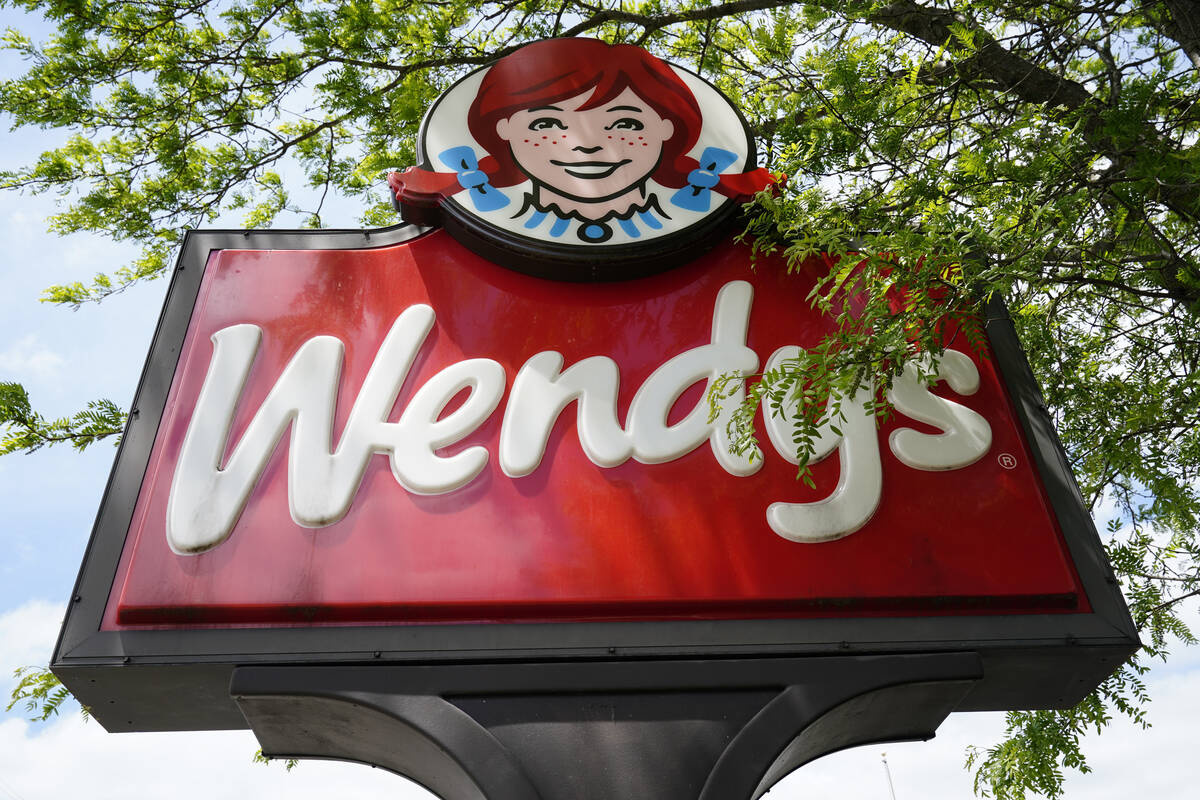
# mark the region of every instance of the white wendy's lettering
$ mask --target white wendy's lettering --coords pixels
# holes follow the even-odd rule
[[[337,522],[350,509],[372,454],[387,454],[396,483],[414,494],[443,494],[465,486],[482,473],[490,454],[477,444],[448,456],[436,452],[472,434],[495,411],[507,386],[504,367],[490,358],[472,358],[448,365],[419,387],[394,423],[387,420],[436,319],[433,308],[419,303],[404,310],[392,324],[356,397],[340,439],[330,450],[344,351],[343,342],[331,336],[313,336],[295,352],[224,463],[234,417],[264,332],[253,324],[232,325],[213,334],[214,352],[179,455],[168,499],[166,533],[171,550],[182,555],[206,552],[228,538],[279,440],[289,428],[288,493],[291,517],[299,525],[316,529]],[[710,387],[724,373],[752,374],[759,369],[759,357],[746,343],[754,289],[742,280],[725,284],[716,298],[709,343],[676,354],[655,370],[637,390],[622,425],[616,408],[621,369],[612,359],[598,354],[565,367],[562,354],[549,350],[530,356],[515,376],[503,417],[497,455],[502,472],[515,480],[538,469],[555,421],[574,400],[580,445],[590,462],[607,469],[630,460],[654,465],[680,458],[707,442],[719,466],[734,476],[750,476],[763,466],[761,453],[733,454],[727,432],[728,418],[745,397],[740,389],[723,398],[716,420],[709,422],[708,403],[703,397],[678,423],[668,424],[668,414],[686,389],[703,380]],[[823,421],[812,460],[821,460],[837,449],[841,465],[838,485],[828,497],[812,503],[773,502],[766,510],[767,523],[780,536],[798,542],[819,542],[845,537],[862,527],[876,511],[883,486],[876,421],[862,408],[875,389],[865,386],[841,408],[844,419]],[[936,435],[898,427],[888,445],[902,463],[919,470],[959,469],[979,459],[990,447],[991,429],[977,412],[931,393],[914,366],[897,379],[889,397],[899,412],[943,431]],[[979,372],[969,357],[949,349],[937,364],[924,365],[962,396],[978,390]],[[790,419],[766,414],[768,438],[781,456],[795,462]],[[796,347],[784,347],[768,358],[767,370],[798,354]],[[447,403],[465,389],[467,400],[443,416]]]

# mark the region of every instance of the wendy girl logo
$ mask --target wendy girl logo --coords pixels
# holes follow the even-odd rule
[[[592,39],[553,39],[533,43],[462,79],[440,96],[423,120],[417,143],[420,165],[388,176],[395,203],[407,221],[442,226],[465,246],[501,265],[530,274],[566,280],[614,280],[654,273],[688,261],[712,247],[728,230],[742,203],[778,179],[755,165],[754,141],[738,111],[716,88],[693,73],[667,63],[634,45],[611,45]]]

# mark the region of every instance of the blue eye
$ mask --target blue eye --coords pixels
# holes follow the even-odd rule
[[[535,131],[539,131],[557,128],[561,130],[567,130],[566,125],[559,119],[551,117],[542,117],[536,119],[529,123],[529,129]]]
[[[639,120],[632,118],[620,118],[606,127],[605,130],[628,130],[639,131],[644,129],[644,124]]]

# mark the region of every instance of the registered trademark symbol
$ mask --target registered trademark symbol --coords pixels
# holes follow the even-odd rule
[[[1008,453],[1002,453],[998,455],[997,460],[1001,467],[1007,470],[1014,469],[1017,465],[1017,461],[1016,457]]]

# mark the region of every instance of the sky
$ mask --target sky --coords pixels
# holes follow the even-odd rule
[[[387,798],[425,800],[434,796],[397,776],[361,765],[306,761],[289,774],[280,766],[251,763],[257,745],[249,731],[151,734],[109,734],[70,705],[47,723],[30,722],[20,707],[0,715],[0,800],[29,800],[85,795],[93,800],[172,797],[180,800],[234,798]],[[106,396],[126,408],[132,398],[166,289],[165,281],[150,282],[76,312],[37,302],[42,290],[51,284],[82,280],[119,266],[133,253],[128,247],[91,235],[60,237],[46,233],[46,217],[54,211],[53,197],[0,194],[0,379],[23,382],[37,407],[49,416],[72,414],[90,400]],[[15,682],[9,676],[17,666],[47,663],[116,450],[103,442],[82,454],[60,448],[0,457],[0,696],[6,697]],[[1079,800],[1140,797],[1175,800],[1194,797],[1197,779],[1195,719],[1200,719],[1200,648],[1175,647],[1174,658],[1152,670],[1147,682],[1152,699],[1147,730],[1122,720],[1085,742],[1093,773],[1067,777],[1067,798]],[[953,714],[931,742],[869,746],[829,756],[786,777],[768,796],[771,800],[889,800],[889,785],[882,758],[885,751],[896,800],[957,800],[972,797],[972,779],[963,766],[967,746],[987,747],[1003,734],[1003,714]],[[38,131],[8,132],[8,122],[0,119],[0,169],[26,163],[45,147],[49,135]],[[0,75],[17,68],[10,56],[0,56]],[[13,11],[0,10],[0,27],[15,23]],[[356,224],[349,212],[344,220],[328,216],[331,226]]]

